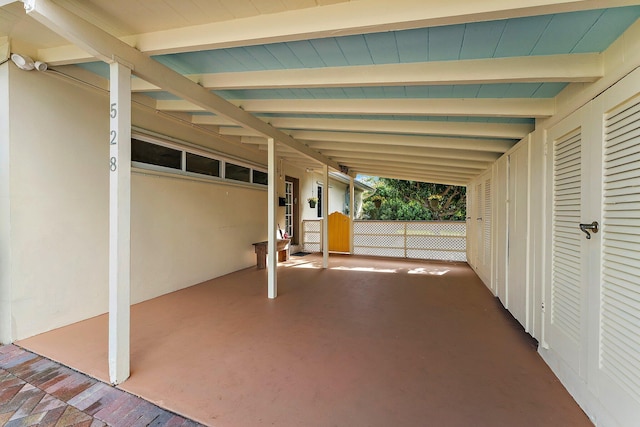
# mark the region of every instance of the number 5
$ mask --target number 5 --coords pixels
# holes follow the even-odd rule
[[[112,103],[110,107],[110,116],[111,118],[115,118],[117,116],[117,112],[116,103]]]

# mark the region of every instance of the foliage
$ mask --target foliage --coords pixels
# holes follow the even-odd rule
[[[363,218],[374,220],[465,220],[466,214],[466,187],[382,178],[367,178],[366,182],[377,190],[363,202]]]

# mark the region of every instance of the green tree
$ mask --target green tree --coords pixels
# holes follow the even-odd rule
[[[466,216],[466,187],[383,178],[368,178],[366,182],[377,190],[363,202],[363,215],[364,219],[381,220],[464,220]]]

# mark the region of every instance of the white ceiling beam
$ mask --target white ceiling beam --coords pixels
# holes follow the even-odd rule
[[[362,167],[359,169],[366,169],[370,171],[375,170],[378,174],[383,173],[399,173],[408,174],[416,176],[422,176],[441,177],[450,179],[455,180],[465,181],[476,175],[462,174],[456,174],[455,172],[445,173],[438,172],[427,169],[411,169],[400,167],[386,166],[382,165],[378,167]]]
[[[349,1],[338,4],[287,11],[282,13],[266,14],[245,18],[133,35],[122,38],[125,42],[150,55],[215,49],[339,36],[486,21],[565,12],[634,5],[638,2],[634,0],[520,0],[516,2],[501,0],[487,0],[470,2],[466,0],[395,0],[391,8],[388,0]],[[52,65],[59,65],[93,60],[91,53],[83,51],[81,46],[64,46],[40,49],[38,58]]]
[[[534,124],[489,123],[438,121],[344,119],[300,118],[280,117],[262,118],[276,128],[282,129],[322,130],[331,131],[368,132],[437,135],[471,136],[477,137],[515,139],[520,140],[534,130]],[[226,119],[208,115],[193,115],[192,120],[193,124],[226,126],[231,123]],[[236,128],[239,133],[242,128]]]
[[[475,169],[479,171],[483,171],[490,166],[492,162],[480,162],[472,160],[449,159],[435,158],[417,158],[413,157],[407,158],[406,157],[390,159],[388,155],[384,155],[373,153],[369,153],[369,155],[362,155],[362,153],[344,152],[338,157],[348,164],[368,163],[389,162],[395,165],[428,169],[432,166],[437,167],[447,166],[453,168]]]
[[[329,151],[333,154],[342,152],[375,153],[383,154],[387,155],[387,160],[392,156],[400,155],[415,156],[418,158],[452,158],[485,162],[493,162],[503,154],[499,153],[484,151],[477,151],[447,148],[433,148],[418,146],[401,146],[381,144],[372,144],[357,142],[313,141],[309,139],[308,146],[329,156]],[[262,147],[266,146],[265,139],[258,137],[242,137],[241,142],[249,144],[256,144]]]
[[[219,90],[294,88],[368,87],[376,86],[453,85],[540,82],[593,82],[604,75],[602,55],[594,53],[500,58],[396,64],[292,69],[218,73],[187,76],[206,88]],[[152,91],[161,89],[142,80],[135,79],[132,91]]]
[[[432,136],[422,136],[344,132],[306,131],[284,130],[298,141],[316,141],[345,143],[375,145],[427,148],[440,148],[490,152],[503,153],[507,151],[515,144],[515,140],[444,137]],[[235,136],[261,137],[256,132],[239,128],[223,127],[219,129],[220,135]],[[266,139],[258,139],[257,143],[266,143]],[[242,140],[243,143],[251,140]]]
[[[259,131],[266,136],[273,138],[278,142],[299,150],[304,154],[332,167],[339,170],[340,165],[323,156],[252,115],[237,107],[178,73],[163,65],[104,31],[49,0],[25,0],[25,8],[28,14],[42,24],[89,52],[94,56],[108,63],[119,62],[130,67],[134,74],[182,98],[204,110],[227,117],[237,123]]]
[[[467,160],[483,162],[492,162],[498,159],[501,154],[466,150],[442,149],[407,147],[390,147],[382,145],[369,145],[345,143],[340,143],[316,141],[310,141],[309,146],[320,151],[326,155],[333,158],[341,152],[360,152],[364,155],[366,153],[374,153],[386,155],[389,162],[398,155],[407,156],[413,156],[418,159],[427,158],[443,158]]]
[[[538,99],[520,98],[478,98],[462,99],[424,98],[414,99],[314,99],[230,100],[245,111],[255,113],[318,114],[373,115],[407,115],[430,116],[468,116],[546,118],[552,116],[555,112],[555,99],[545,98]],[[185,100],[158,100],[156,109],[171,111],[204,111],[204,108]]]
[[[316,141],[339,142],[358,144],[378,144],[388,146],[396,146],[426,148],[436,148],[503,153],[507,151],[514,145],[515,141],[492,139],[481,139],[427,136],[420,136],[343,132],[305,131],[292,131],[290,135],[300,141]]]
[[[395,179],[433,183],[448,185],[462,186],[466,186],[471,179],[448,179],[441,177],[429,175],[424,175],[412,174],[395,171],[381,172],[374,169],[368,169],[364,168],[354,171],[358,174]]]
[[[430,165],[411,163],[398,162],[394,161],[393,163],[394,167],[402,167],[408,170],[412,169],[426,171],[441,172],[445,173],[452,172],[461,175],[468,176],[474,176],[478,174],[481,169],[457,167],[437,165]],[[382,161],[362,160],[350,160],[349,163],[350,169],[356,169],[360,167],[365,167],[369,168],[374,167],[383,167],[387,163]]]
[[[499,156],[494,156],[489,153],[472,152],[456,150],[424,150],[420,153],[417,149],[407,150],[400,150],[400,147],[394,152],[379,152],[384,148],[381,148],[374,152],[365,147],[362,151],[355,149],[348,149],[327,149],[322,151],[325,155],[336,160],[349,158],[354,159],[384,160],[390,162],[396,160],[400,162],[408,162],[412,161],[420,163],[420,162],[435,159],[444,159],[469,161],[489,164],[494,162]]]

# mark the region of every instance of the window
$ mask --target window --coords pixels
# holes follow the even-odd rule
[[[285,230],[290,239],[294,236],[293,229],[293,220],[294,222],[293,210],[294,206],[293,201],[293,182],[285,181]]]
[[[225,163],[225,178],[228,179],[246,182],[250,182],[251,170],[249,168],[231,163]]]
[[[268,185],[268,174],[264,172],[256,170],[253,170],[253,183],[264,185]]]
[[[131,144],[131,157],[132,161],[181,170],[182,168],[182,151],[143,141],[132,139]]]
[[[317,205],[317,218],[321,218],[323,213],[322,204],[322,196],[323,198],[322,192],[323,188],[320,184],[317,187],[317,196],[318,200]]]
[[[146,137],[141,136],[143,139],[131,138],[132,162],[136,163],[136,167],[145,168],[145,165],[152,165],[147,169],[154,169],[186,175],[196,174],[205,179],[210,177],[218,180],[222,179],[222,167],[224,171],[224,179],[264,186],[268,186],[268,174],[262,170],[254,169],[250,166],[227,162],[223,157],[217,158],[216,154],[209,154],[205,151],[196,149],[184,148],[173,142],[150,142],[142,140]]]
[[[220,161],[212,158],[202,156],[187,152],[186,155],[186,171],[210,176],[219,177],[220,175]]]

